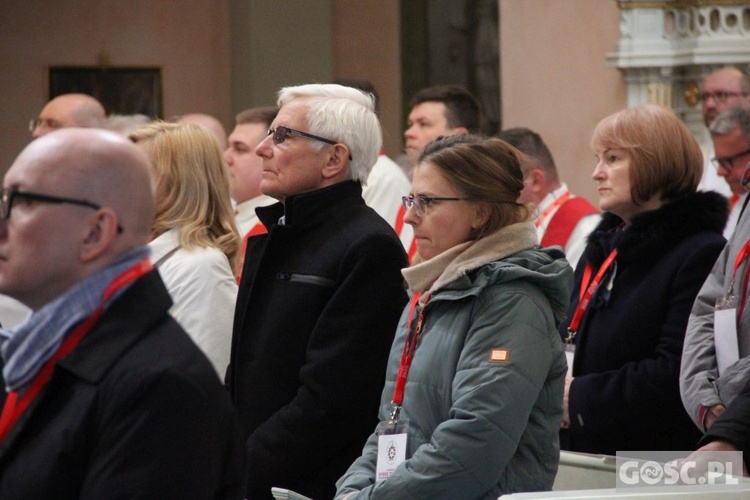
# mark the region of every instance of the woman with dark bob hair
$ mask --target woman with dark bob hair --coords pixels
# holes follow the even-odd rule
[[[562,346],[556,329],[564,314],[572,281],[572,270],[559,249],[540,249],[527,207],[516,202],[524,183],[520,167],[521,153],[501,140],[466,136],[454,136],[437,140],[426,147],[413,174],[412,192],[404,198],[407,223],[413,226],[418,253],[415,265],[402,271],[413,297],[399,323],[390,356],[379,415],[381,423],[368,441],[361,455],[338,482],[337,498],[496,498],[505,493],[551,489],[559,461],[559,431],[566,364]]]
[[[623,110],[603,119],[595,128],[591,142],[598,163],[592,175],[598,186],[599,205],[605,216],[590,237],[576,270],[575,283],[566,321],[559,327],[572,363],[572,376],[566,379],[563,447],[569,450],[613,455],[619,450],[692,450],[701,435],[682,407],[678,381],[684,336],[693,301],[725,243],[722,232],[727,216],[727,200],[716,192],[695,192],[702,174],[703,157],[694,137],[670,108],[649,105]]]

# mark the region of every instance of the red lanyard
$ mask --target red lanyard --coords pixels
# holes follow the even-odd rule
[[[571,197],[571,192],[568,190],[558,198],[537,217],[534,222],[536,228],[539,228],[546,217],[553,211],[560,207],[564,203]]]
[[[99,307],[68,336],[49,360],[47,360],[32,380],[28,388],[20,399],[17,391],[12,391],[7,395],[0,419],[0,442],[4,439],[14,424],[44,387],[51,377],[56,362],[68,355],[78,344],[99,318],[102,314],[104,305],[115,292],[124,286],[134,281],[152,269],[152,263],[146,259],[128,269],[113,280],[104,292],[102,302]]]
[[[599,286],[602,279],[614,261],[617,255],[617,249],[615,249],[608,256],[599,269],[593,280],[591,280],[593,269],[590,263],[587,263],[584,269],[579,294],[579,302],[569,325],[567,342],[571,342],[578,330],[581,321],[590,303],[591,298]]]
[[[738,269],[748,258],[750,255],[750,239],[743,246],[735,259],[733,271],[728,292],[726,293],[731,294],[733,289]],[[742,294],[738,309],[738,319],[741,319],[744,310],[747,297],[748,287],[748,278],[750,278],[750,265],[748,265],[745,270],[742,283]]]
[[[400,408],[403,402],[404,392],[409,370],[412,362],[422,327],[424,318],[423,308],[419,308],[416,325],[412,327],[414,315],[420,295],[417,291],[413,297],[410,307],[409,317],[407,325],[407,333],[403,349],[396,381],[396,385],[392,401],[395,408]]]

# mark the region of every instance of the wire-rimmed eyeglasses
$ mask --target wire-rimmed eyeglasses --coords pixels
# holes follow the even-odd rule
[[[272,138],[275,145],[283,143],[286,139],[288,135],[294,135],[305,138],[320,141],[332,145],[338,144],[338,142],[318,136],[283,126],[278,126],[274,128],[269,128],[268,133]],[[349,161],[353,160],[351,154],[349,154]]]
[[[402,196],[402,201],[405,209],[408,210],[413,207],[414,207],[416,214],[421,217],[425,215],[426,210],[437,201],[469,201],[469,198],[451,197],[431,197],[419,195],[416,196],[412,195]]]
[[[101,205],[85,200],[70,198],[25,191],[19,191],[14,188],[3,188],[0,191],[0,217],[4,220],[8,220],[10,216],[14,201],[17,199],[23,199],[45,203],[62,204],[69,204],[86,207],[97,210],[102,209]],[[117,229],[119,234],[123,232],[123,228],[118,224]]]

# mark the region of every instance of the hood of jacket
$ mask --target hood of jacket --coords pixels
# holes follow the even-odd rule
[[[572,287],[573,272],[562,251],[558,247],[542,248],[537,245],[536,231],[531,221],[507,226],[478,240],[464,243],[446,251],[432,259],[414,265],[401,271],[411,289],[423,293],[423,300],[456,299],[479,294],[488,286],[506,283],[516,280],[525,280],[539,287],[549,300],[558,323],[564,318]]]
[[[589,236],[586,254],[589,261],[597,267],[603,262],[616,244],[618,248],[618,261],[623,264],[653,259],[665,254],[683,240],[693,235],[704,231],[722,233],[728,214],[728,204],[725,197],[712,191],[694,193],[678,199],[667,202],[658,209],[645,212],[633,217],[631,224],[624,230],[619,230],[623,225],[623,220],[612,213],[605,212],[599,225]]]

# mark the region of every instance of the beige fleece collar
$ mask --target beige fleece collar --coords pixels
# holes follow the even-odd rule
[[[433,292],[456,280],[468,272],[488,263],[495,261],[536,245],[538,241],[536,230],[532,222],[528,221],[507,226],[476,241],[470,241],[457,245],[426,261],[416,263],[410,267],[402,270],[402,274],[410,288],[422,294],[420,302],[425,303]]]

